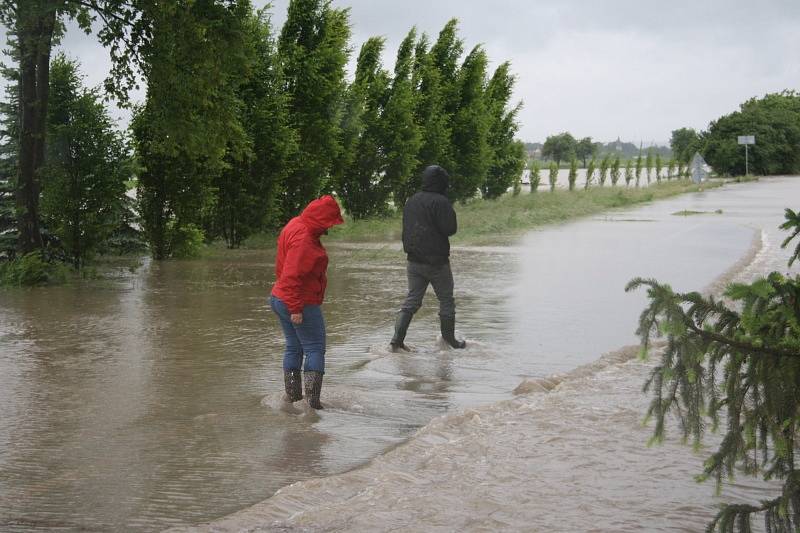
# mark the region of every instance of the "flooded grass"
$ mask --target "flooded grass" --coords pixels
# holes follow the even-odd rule
[[[673,216],[692,216],[696,215],[715,214],[721,214],[724,212],[720,209],[712,211],[703,211],[687,210],[683,210],[672,213]]]

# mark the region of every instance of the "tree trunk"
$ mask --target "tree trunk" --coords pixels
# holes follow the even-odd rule
[[[53,36],[58,8],[62,0],[23,1],[17,3],[17,33],[20,56],[20,126],[19,163],[17,185],[17,203],[19,240],[18,247],[22,255],[42,248],[43,244],[40,228],[39,211],[40,184],[39,172],[44,160],[47,109],[49,90],[49,67]]]

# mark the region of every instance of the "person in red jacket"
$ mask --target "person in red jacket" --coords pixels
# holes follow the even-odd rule
[[[327,281],[328,256],[320,241],[320,236],[327,233],[328,229],[343,222],[339,205],[332,196],[327,195],[310,202],[300,215],[290,220],[282,230],[277,240],[276,282],[272,290],[270,301],[272,310],[277,314],[286,340],[286,347],[283,361],[286,401],[293,402],[303,399],[303,388],[301,384],[301,366],[303,367],[305,396],[309,406],[315,409],[322,409],[320,398],[326,350],[326,332],[321,306],[324,298]]]

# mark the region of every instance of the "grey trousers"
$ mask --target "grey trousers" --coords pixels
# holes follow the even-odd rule
[[[439,314],[441,318],[455,318],[454,281],[449,262],[442,265],[432,265],[412,262],[408,262],[407,266],[408,286],[408,294],[400,310],[414,314],[421,306],[428,284],[432,285],[439,302],[440,309]]]

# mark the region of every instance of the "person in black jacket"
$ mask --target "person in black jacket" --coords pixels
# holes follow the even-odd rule
[[[449,175],[441,166],[434,165],[426,167],[422,175],[422,190],[411,197],[403,209],[403,245],[407,258],[408,294],[396,318],[394,338],[390,342],[393,351],[407,350],[404,341],[412,317],[421,306],[428,284],[432,285],[440,305],[439,313],[442,338],[453,348],[465,348],[466,342],[455,339],[455,303],[453,295],[454,283],[449,261],[450,244],[448,238],[457,232],[457,218],[451,203],[445,194],[448,187]]]

